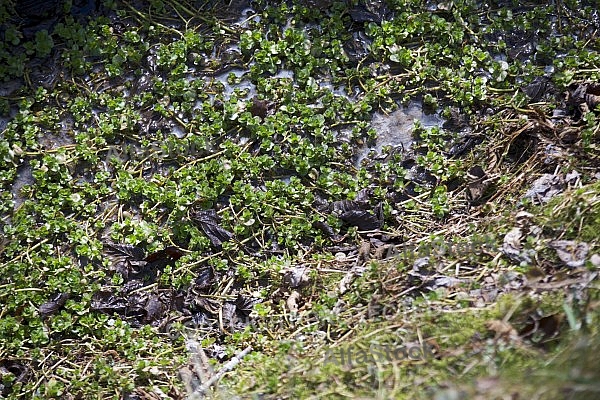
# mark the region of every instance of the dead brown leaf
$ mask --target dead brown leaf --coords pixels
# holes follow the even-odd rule
[[[500,320],[491,320],[486,323],[487,329],[494,332],[496,340],[501,339],[517,342],[520,341],[518,332],[514,328],[510,323]]]

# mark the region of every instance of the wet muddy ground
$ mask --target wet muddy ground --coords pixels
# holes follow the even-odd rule
[[[172,2],[115,2],[77,1],[48,14],[25,1],[14,18],[5,20],[1,33],[10,39],[13,27],[22,29],[2,55],[8,64],[20,61],[24,71],[4,68],[0,91],[4,113],[0,121],[2,168],[2,281],[7,315],[19,319],[17,334],[1,343],[4,350],[44,348],[48,343],[66,343],[81,334],[101,336],[122,322],[132,329],[154,328],[148,333],[174,344],[192,331],[211,344],[204,346],[209,357],[224,361],[231,356],[231,337],[264,320],[260,312],[316,282],[302,271],[323,255],[334,255],[340,269],[348,272],[345,287],[364,272],[368,258],[383,259],[390,249],[464,215],[495,196],[497,166],[524,164],[542,148],[537,133],[557,132],[548,157],[566,145],[595,141],[594,111],[598,104],[598,55],[593,49],[599,27],[598,12],[582,1],[579,7],[469,3],[463,6],[431,2],[404,10],[383,2]],[[522,122],[509,146],[483,165],[470,165],[487,133],[507,122]],[[456,281],[444,274],[439,282],[423,288],[432,291]],[[28,391],[39,390],[39,381],[19,376]],[[296,308],[318,300],[306,293]],[[31,300],[14,294],[34,288]],[[47,364],[27,366],[38,375]],[[57,1],[43,3],[56,10]],[[93,354],[81,358],[96,363]],[[579,53],[575,44],[587,43]],[[12,393],[10,384],[1,393]]]

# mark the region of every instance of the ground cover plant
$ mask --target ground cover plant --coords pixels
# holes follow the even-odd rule
[[[7,398],[324,398],[522,398],[587,398],[596,391],[597,362],[582,349],[597,347],[600,200],[598,163],[600,84],[600,19],[595,1],[530,2],[322,1],[257,2],[131,1],[7,2],[1,6],[0,181],[0,395]],[[402,348],[422,351],[410,356]]]

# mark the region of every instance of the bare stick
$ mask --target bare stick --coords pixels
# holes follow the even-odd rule
[[[198,394],[203,394],[216,382],[226,373],[233,369],[241,360],[244,357],[253,349],[249,346],[235,356],[229,361],[215,374],[211,378],[194,392]]]

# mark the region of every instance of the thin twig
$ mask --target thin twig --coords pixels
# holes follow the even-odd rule
[[[193,393],[196,394],[203,394],[215,383],[222,378],[224,374],[232,370],[251,350],[252,352],[252,348],[253,347],[249,346],[235,356],[229,361],[214,375],[206,382]]]

